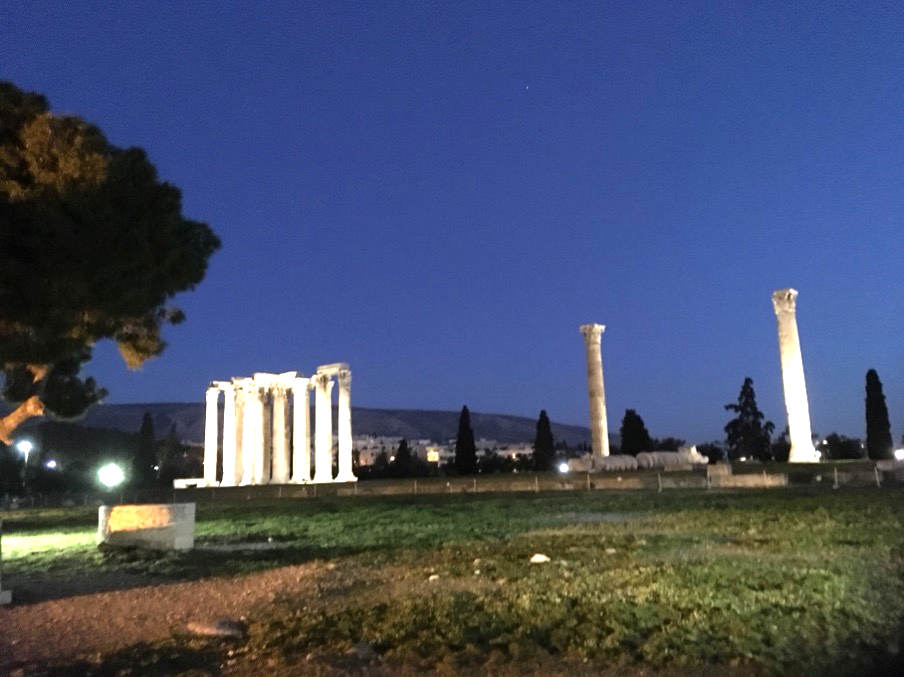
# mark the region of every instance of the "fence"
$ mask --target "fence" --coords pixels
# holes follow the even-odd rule
[[[645,470],[614,473],[504,473],[459,477],[432,477],[370,480],[340,484],[276,485],[135,490],[71,494],[35,494],[20,498],[3,497],[0,501],[0,509],[85,506],[108,504],[218,500],[248,500],[256,498],[312,498],[320,496],[356,496],[486,493],[498,492],[603,491],[635,490],[662,491],[681,489],[734,490],[808,486],[858,487],[867,486],[904,486],[904,467],[884,470],[870,464],[844,465],[816,464],[798,469],[782,466],[783,473],[745,468],[734,474],[713,473],[704,468],[689,471]]]

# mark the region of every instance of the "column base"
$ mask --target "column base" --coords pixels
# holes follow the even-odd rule
[[[790,463],[816,463],[820,462],[820,454],[812,447],[803,449],[793,448],[790,451],[788,461]]]
[[[340,473],[335,479],[334,482],[340,483],[349,482],[355,482],[359,479],[351,473],[345,474]]]
[[[311,483],[318,484],[333,483],[334,479],[330,476],[325,477],[323,476],[315,476],[310,482]]]

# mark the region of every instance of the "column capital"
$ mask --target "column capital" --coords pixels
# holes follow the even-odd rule
[[[593,323],[588,324],[584,324],[579,327],[579,330],[587,341],[600,341],[601,336],[605,329],[605,325]]]
[[[351,384],[352,375],[350,369],[344,368],[346,369],[340,369],[337,373],[337,379],[341,387],[346,388]]]
[[[772,295],[772,300],[774,311],[777,315],[781,313],[794,313],[796,309],[796,299],[798,295],[798,291],[792,288],[787,288],[774,291]]]
[[[221,389],[218,383],[211,383],[208,387],[205,394],[207,399],[217,398]]]

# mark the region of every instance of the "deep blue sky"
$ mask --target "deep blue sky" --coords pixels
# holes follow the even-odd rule
[[[167,352],[138,372],[126,372],[112,345],[99,345],[89,371],[110,389],[109,402],[201,400],[207,381],[264,370],[312,370],[318,363],[350,361],[353,371],[353,403],[360,406],[458,409],[534,416],[544,407],[554,420],[587,424],[588,415],[581,322],[606,323],[603,348],[610,427],[616,431],[625,408],[636,408],[654,436],[675,435],[698,441],[722,436],[725,403],[735,400],[744,376],[753,377],[761,409],[782,429],[785,423],[771,291],[788,285],[799,289],[798,315],[814,431],[863,435],[864,373],[876,367],[884,384],[896,442],[904,429],[904,16],[900,3],[364,3],[41,3],[0,1],[0,77],[47,96],[56,112],[77,114],[99,125],[114,144],[144,146],[162,176],[183,189],[185,215],[208,222],[224,241],[203,284],[176,300],[187,311],[188,323],[168,330]]]

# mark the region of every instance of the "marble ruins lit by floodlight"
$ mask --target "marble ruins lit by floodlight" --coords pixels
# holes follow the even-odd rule
[[[585,324],[578,327],[585,340],[591,430],[593,458],[609,457],[609,445],[607,417],[603,379],[603,370],[601,352],[601,336],[605,329],[605,325],[597,324]]]
[[[206,408],[203,480],[176,480],[177,487],[195,484],[202,486],[235,486],[272,484],[348,482],[356,481],[352,468],[352,438],[350,394],[351,372],[346,362],[319,366],[313,376],[307,378],[294,371],[282,373],[256,373],[251,377],[211,382],[206,394]],[[332,392],[335,379],[338,383],[338,474],[333,477],[333,449]],[[311,455],[310,390],[314,389],[315,409],[313,465]],[[222,421],[220,426],[219,401],[221,392],[224,398]],[[218,478],[218,465],[222,466],[222,475]]]
[[[796,300],[798,293],[794,288],[776,290],[772,295],[772,301],[778,324],[778,334],[784,396],[787,415],[790,443],[789,462],[817,462],[820,458],[812,443],[810,418],[800,343],[796,319]]]

